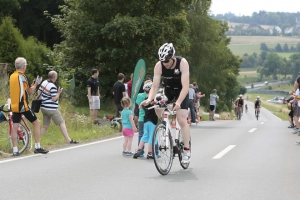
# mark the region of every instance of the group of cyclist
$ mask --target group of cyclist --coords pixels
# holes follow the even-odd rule
[[[240,93],[239,98],[237,98],[234,102],[234,109],[235,113],[240,120],[240,116],[241,117],[244,110],[244,106],[245,106],[245,110],[247,114],[248,108],[247,104],[244,103],[243,95],[241,94]],[[255,114],[256,118],[259,115],[260,111],[260,107],[261,103],[260,96],[257,96],[257,97],[254,102]],[[249,97],[247,94],[247,102],[249,98]]]

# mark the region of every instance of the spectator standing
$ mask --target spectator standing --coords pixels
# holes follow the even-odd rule
[[[294,122],[294,109],[292,105],[293,105],[294,99],[294,91],[290,91],[289,94],[290,95],[288,100],[287,98],[287,102],[289,105],[289,102],[291,106],[290,108],[290,112],[288,113],[288,117],[290,125],[290,126],[287,127],[289,128],[293,128],[295,127]]]
[[[136,105],[135,109],[137,108],[139,112],[138,117],[138,146],[140,143],[140,141],[143,136],[144,132],[144,122],[145,110],[143,109],[139,109],[138,106],[143,101],[147,98],[150,90],[152,86],[152,82],[151,80],[147,80],[147,82],[146,80],[143,87],[144,91],[145,92],[137,94],[137,98],[135,103]],[[140,153],[140,157],[143,157],[144,152],[144,148],[143,146]]]
[[[58,102],[60,95],[64,88],[58,87],[54,84],[56,81],[58,76],[56,71],[50,71],[48,74],[48,80],[45,80],[41,85],[39,89],[38,94],[39,96],[41,93],[42,99],[41,109],[43,116],[43,126],[41,130],[41,135],[45,134],[51,122],[51,120],[53,120],[55,124],[60,126],[60,130],[63,135],[68,143],[72,144],[76,144],[79,143],[75,140],[74,140],[69,137],[65,122],[62,117],[61,113],[58,109]]]
[[[99,120],[98,119],[98,111],[100,108],[100,97],[99,80],[98,81],[99,71],[96,69],[92,69],[92,76],[88,79],[87,84],[88,96],[90,111],[90,115],[93,120],[93,123],[96,124],[100,124]]]
[[[133,75],[133,72],[130,77],[130,79],[127,83],[127,90],[128,96],[131,100],[132,85]]]
[[[214,118],[216,103],[218,100],[219,102],[219,96],[217,94],[217,90],[215,89],[213,89],[213,93],[211,94],[210,95],[210,121],[215,121]]]
[[[196,96],[195,93],[195,89],[193,88],[193,84],[190,84],[189,89],[189,94],[188,92],[189,98],[189,102],[188,106],[190,110],[191,118],[191,123],[196,123],[195,109],[194,105]]]
[[[15,66],[16,70],[10,77],[9,83],[10,85],[11,110],[13,114],[12,117],[13,122],[12,135],[11,135],[13,147],[13,156],[20,156],[17,145],[17,132],[21,119],[21,115],[24,115],[26,119],[33,124],[33,131],[35,142],[35,148],[34,153],[38,153],[47,154],[49,151],[42,148],[40,144],[40,122],[37,118],[35,114],[31,109],[29,105],[28,98],[30,94],[33,94],[38,84],[40,84],[42,80],[42,77],[37,76],[33,83],[29,87],[29,82],[28,78],[25,74],[28,65],[26,59],[22,57],[18,57],[15,61]]]
[[[144,125],[143,123],[144,127],[143,135],[140,141],[137,152],[134,154],[133,158],[136,158],[141,157],[142,153],[143,155],[143,151],[145,143],[148,143],[148,148],[147,159],[153,159],[153,154],[152,141],[153,135],[156,125],[158,122],[158,118],[155,112],[155,109],[149,109],[151,110],[146,109],[150,107],[153,105],[149,104],[145,107]],[[144,110],[141,107],[140,105],[140,110]],[[147,84],[143,85],[146,86],[146,85]],[[147,96],[146,99],[148,98]]]
[[[299,92],[300,84],[300,77],[299,75],[296,79],[295,84],[294,82],[294,87],[296,90],[295,95],[294,97],[296,101],[295,100],[294,112],[294,116],[296,128],[295,129],[293,132],[293,134],[295,134],[299,132],[300,132],[300,124],[299,120],[300,114],[300,90]]]
[[[125,89],[125,85],[123,83],[125,79],[125,77],[123,73],[119,73],[118,76],[118,80],[114,85],[113,87],[114,101],[116,108],[116,117],[120,117],[120,113],[123,109],[121,105],[121,101],[123,97],[126,97]]]
[[[133,114],[131,110],[129,108],[131,104],[131,102],[130,98],[126,97],[123,97],[121,101],[121,106],[122,104],[123,109],[121,113],[122,119],[122,130],[124,138],[123,149],[122,155],[131,156],[134,154],[131,151],[132,144],[132,140],[134,135],[134,132],[137,132],[137,129],[134,123],[133,118]]]
[[[199,90],[198,86],[196,82],[193,83],[193,84],[195,91],[196,96],[195,99],[196,97],[195,102],[195,107],[196,117],[198,114],[200,118],[201,118],[199,110],[200,108],[200,99],[203,97],[205,97],[205,94],[201,94],[201,92]]]

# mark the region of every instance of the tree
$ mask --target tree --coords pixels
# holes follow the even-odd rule
[[[281,57],[277,54],[272,52],[273,53],[268,53],[267,57],[265,61],[262,69],[260,73],[265,76],[268,77],[268,76],[272,76],[273,79],[277,79],[277,75],[279,71],[279,70],[284,64],[284,63]]]
[[[289,52],[290,51],[288,45],[285,43],[283,47],[283,51],[285,52]]]
[[[278,52],[282,52],[283,50],[280,44],[278,43],[275,48],[275,51]]]
[[[261,53],[259,55],[258,61],[258,65],[261,65],[261,67],[266,59],[268,52],[264,51],[261,51]]]
[[[177,55],[189,48],[189,44],[187,36],[189,29],[186,17],[185,6],[191,4],[193,0],[172,0],[171,2],[146,0],[126,2],[119,1],[91,0],[66,0],[66,5],[60,6],[62,15],[56,15],[50,16],[52,22],[61,33],[65,40],[55,47],[55,51],[61,53],[64,70],[74,70],[76,79],[76,84],[78,91],[82,91],[82,97],[81,102],[86,102],[85,94],[86,92],[86,86],[85,82],[90,74],[90,69],[94,67],[98,68],[100,73],[99,77],[102,94],[111,95],[111,87],[116,80],[116,74],[122,72],[128,75],[132,73],[135,65],[138,58],[143,57],[146,61],[147,67],[152,68],[157,60],[157,51],[160,45],[172,41],[177,51]],[[149,73],[153,73],[151,69]]]
[[[9,63],[11,64],[8,70],[9,75],[15,70],[14,66],[14,62],[17,57],[25,57],[30,67],[28,67],[26,73],[31,80],[37,75],[41,75],[46,74],[46,70],[43,66],[46,64],[51,64],[48,56],[51,52],[45,45],[39,42],[36,38],[32,37],[25,39],[23,37],[19,30],[13,25],[11,18],[4,18],[0,27],[0,62]]]
[[[227,46],[230,42],[230,38],[225,37],[228,30],[228,26],[226,22],[214,20],[207,15],[210,4],[205,0],[199,0],[190,6],[187,12],[187,17],[190,29],[189,33],[189,37],[190,48],[186,54],[190,67],[190,72],[192,80],[196,80],[202,93],[210,94],[213,88],[222,88],[218,94],[220,97],[220,103],[217,109],[230,110],[232,105],[230,101],[232,99],[238,94],[239,90],[237,81],[237,77],[241,60],[230,52]],[[209,99],[206,99],[206,101],[202,101],[202,105],[209,105]]]
[[[260,46],[260,50],[265,51],[269,51],[269,49],[265,43],[261,43]]]

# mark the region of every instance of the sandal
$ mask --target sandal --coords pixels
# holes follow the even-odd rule
[[[70,144],[78,144],[79,142],[75,140],[71,139]]]

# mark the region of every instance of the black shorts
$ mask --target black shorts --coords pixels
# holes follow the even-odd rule
[[[214,111],[215,107],[215,105],[210,105],[210,111]]]
[[[37,118],[34,112],[31,109],[22,113],[13,113],[12,117],[13,123],[20,123],[21,121],[21,115],[24,115],[26,119],[32,123],[33,122],[37,120]]]
[[[294,115],[294,111],[292,110],[291,109],[288,115],[288,116],[293,117]]]
[[[174,90],[166,88],[165,93],[165,94],[170,102],[171,101],[177,100],[180,94],[181,90]],[[182,102],[180,106],[181,108],[182,109],[186,109],[187,111],[188,107],[188,101],[189,103],[188,93],[185,98]]]
[[[139,116],[139,106],[136,102],[135,104],[134,111],[134,116],[140,117]]]

